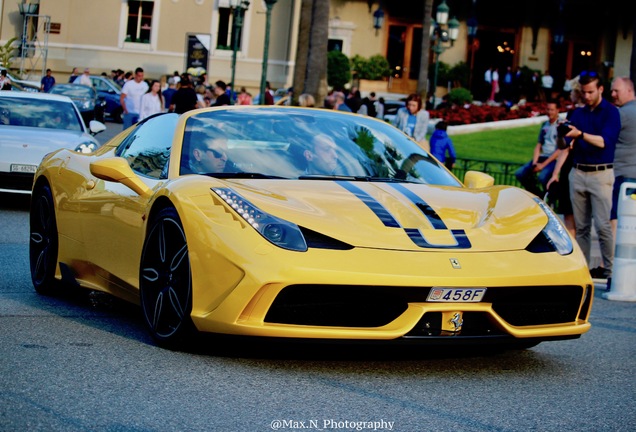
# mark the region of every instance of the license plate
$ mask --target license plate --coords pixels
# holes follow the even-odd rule
[[[15,164],[10,165],[10,171],[12,172],[25,173],[35,173],[37,169],[37,166],[35,165]]]
[[[427,298],[427,301],[432,302],[481,302],[486,292],[486,288],[441,288],[433,287],[430,292]]]

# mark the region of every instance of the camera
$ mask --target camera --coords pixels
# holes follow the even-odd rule
[[[557,126],[557,135],[560,137],[564,137],[566,134],[570,132],[571,128],[571,123],[567,121],[562,123]]]

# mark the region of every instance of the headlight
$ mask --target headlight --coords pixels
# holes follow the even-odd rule
[[[90,142],[86,142],[88,143],[82,143],[78,145],[75,149],[76,152],[81,153],[91,153],[97,149],[97,144]]]
[[[548,217],[548,223],[536,239],[526,248],[532,252],[540,252],[555,251],[561,255],[566,255],[572,253],[573,249],[573,245],[570,237],[560,220],[558,218],[546,204],[545,202],[538,198],[533,198]]]
[[[92,100],[84,100],[82,101],[81,102],[81,110],[89,110],[94,109],[94,105]]]
[[[298,226],[295,224],[264,212],[249,202],[230,188],[212,188],[213,191],[231,207],[247,222],[268,241],[277,246],[286,249],[296,251],[307,251],[307,244]]]

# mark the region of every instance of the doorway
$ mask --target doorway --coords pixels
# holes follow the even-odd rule
[[[517,63],[518,53],[518,45],[517,36],[514,30],[498,29],[484,29],[480,28],[475,42],[473,46],[474,52],[473,51],[474,60],[470,62],[473,66],[471,70],[470,85],[470,89],[472,93],[477,99],[486,100],[490,92],[490,85],[486,85],[484,78],[485,72],[491,67],[496,68],[499,74],[499,83],[503,83],[505,73],[509,66],[512,70]]]
[[[395,23],[389,25],[387,52],[387,59],[391,68],[392,73],[389,84],[389,88],[390,92],[408,94],[416,92],[421,60],[422,28],[421,24],[415,24]]]

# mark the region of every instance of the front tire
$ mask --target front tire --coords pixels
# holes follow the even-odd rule
[[[33,286],[38,293],[47,295],[52,294],[59,289],[59,282],[55,278],[58,254],[58,236],[55,212],[51,190],[48,185],[41,185],[33,194],[31,202],[30,219],[30,236],[29,247],[30,269]]]
[[[140,267],[140,299],[145,320],[154,339],[161,346],[172,349],[184,348],[188,345],[195,331],[190,315],[192,308],[192,293],[191,274],[187,242],[184,230],[176,209],[170,207],[160,211],[151,222],[142,252]]]

